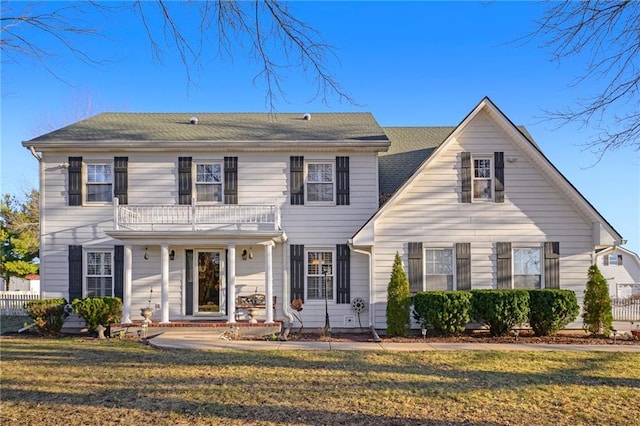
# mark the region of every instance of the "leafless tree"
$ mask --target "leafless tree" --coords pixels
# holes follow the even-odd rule
[[[82,2],[59,3],[55,2],[11,2],[3,0],[2,5],[0,49],[5,59],[20,62],[28,58],[34,59],[58,79],[64,80],[49,63],[55,49],[64,49],[86,63],[96,64],[102,61],[79,47],[75,40],[101,36],[101,32],[82,18],[97,11],[107,16],[112,13],[133,13],[138,16],[148,38],[154,59],[161,62],[167,54],[177,54],[184,67],[188,84],[195,83],[194,71],[211,59],[232,58],[241,48],[257,62],[259,68],[253,82],[261,80],[266,84],[266,104],[273,111],[277,97],[286,98],[284,81],[287,73],[293,69],[300,70],[313,81],[315,90],[311,97],[327,103],[335,95],[339,101],[355,102],[330,72],[330,66],[339,63],[334,48],[323,41],[321,34],[292,13],[287,3],[276,0],[233,1],[213,0],[175,2],[164,0],[124,2],[120,3]],[[44,36],[52,50],[45,49],[40,43]]]
[[[583,73],[577,76],[571,87],[592,83],[597,93],[591,93],[577,100],[577,105],[558,111],[546,111],[549,118],[561,124],[576,123],[596,129],[599,134],[586,143],[586,147],[597,153],[600,159],[608,151],[630,146],[640,151],[640,2],[594,0],[590,1],[573,1],[551,2],[538,24],[537,29],[531,36],[543,42],[544,47],[551,49],[552,58],[557,61],[573,57],[586,57],[588,61]]]

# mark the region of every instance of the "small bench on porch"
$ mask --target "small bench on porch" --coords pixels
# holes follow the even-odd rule
[[[258,313],[258,309],[266,309],[266,294],[255,293],[255,294],[237,296],[235,310],[236,320],[240,320],[240,315],[242,311],[247,311],[250,318],[250,322],[257,323],[256,317]],[[276,305],[276,296],[273,296],[273,307],[274,315],[275,317]]]

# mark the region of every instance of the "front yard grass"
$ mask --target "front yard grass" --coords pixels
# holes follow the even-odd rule
[[[44,338],[0,338],[1,384],[0,424],[143,424],[174,425],[219,424],[397,425],[484,424],[533,425],[546,424],[562,425],[595,424],[622,425],[636,424],[640,416],[640,353],[570,352],[510,352],[492,351],[448,352],[290,351],[219,351],[158,350],[131,340],[103,341],[79,338],[45,339]]]

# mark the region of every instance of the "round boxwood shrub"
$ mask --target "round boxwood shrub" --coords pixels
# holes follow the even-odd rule
[[[73,311],[77,313],[85,320],[90,331],[95,331],[98,325],[108,326],[110,324],[115,323],[120,321],[122,316],[122,302],[120,298],[114,297],[89,297],[82,299],[75,299],[72,303]]]
[[[547,336],[555,334],[577,318],[579,314],[579,307],[576,295],[572,290],[547,289],[542,290],[528,290],[529,294],[529,323],[536,336]]]
[[[58,298],[56,299],[43,299],[30,301],[25,303],[24,308],[31,319],[36,323],[36,327],[39,333],[45,335],[56,335],[60,333],[65,319],[68,315],[65,309],[67,302],[65,298]]]
[[[500,336],[505,335],[515,327],[527,322],[529,315],[529,293],[525,290],[472,290],[472,318],[477,321],[488,326],[491,336]]]
[[[432,328],[436,333],[445,335],[458,334],[463,332],[467,323],[470,322],[471,300],[471,293],[464,291],[435,291],[433,292],[423,292],[419,293],[414,296],[414,309],[418,320],[424,328]]]

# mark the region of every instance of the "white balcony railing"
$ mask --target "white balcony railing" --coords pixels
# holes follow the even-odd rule
[[[190,205],[119,205],[117,197],[114,201],[114,219],[115,229],[146,230],[179,230],[183,229],[200,230],[223,229],[248,230],[280,230],[280,213],[277,204],[269,205],[198,205],[194,203]]]

